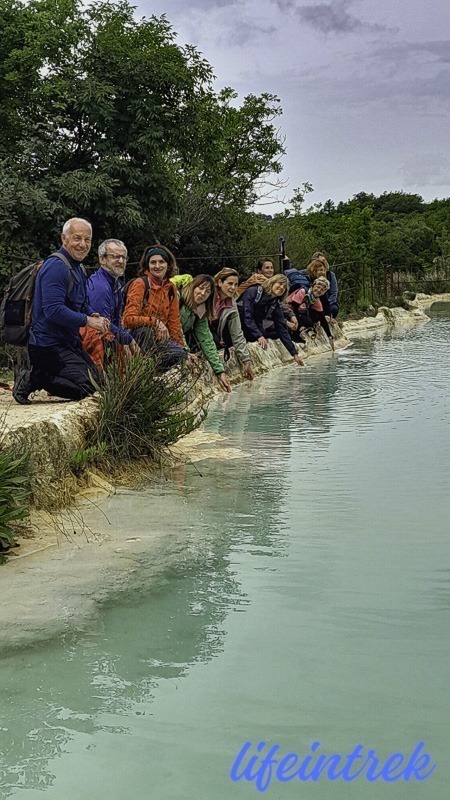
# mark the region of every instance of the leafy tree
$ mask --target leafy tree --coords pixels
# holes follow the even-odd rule
[[[0,251],[48,252],[63,221],[70,215],[83,215],[93,223],[95,237],[117,236],[125,240],[135,257],[148,241],[163,240],[176,245],[192,237],[201,238],[210,223],[229,240],[228,226],[236,223],[230,207],[241,213],[253,202],[269,175],[279,174],[282,142],[273,123],[280,111],[278,99],[274,95],[247,96],[239,106],[236,93],[229,88],[214,92],[212,68],[194,47],[176,45],[176,36],[165,16],[137,19],[128,0],[103,0],[85,7],[80,0],[0,0],[0,23],[4,32],[0,62],[0,89],[4,98],[0,112],[0,120],[4,134],[0,148],[0,183],[8,189],[0,197]],[[17,209],[11,203],[15,195],[18,199]]]

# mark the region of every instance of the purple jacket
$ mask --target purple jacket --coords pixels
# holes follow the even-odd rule
[[[87,282],[87,289],[89,302],[93,310],[110,321],[110,330],[115,336],[120,344],[129,345],[132,340],[132,334],[120,324],[122,306],[123,302],[122,293],[123,282],[120,278],[116,278],[101,267],[94,274],[90,276]]]

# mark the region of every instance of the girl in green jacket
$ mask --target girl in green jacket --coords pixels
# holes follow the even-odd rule
[[[193,336],[225,391],[231,392],[231,388],[209,326],[209,320],[214,317],[215,285],[214,279],[209,275],[201,274],[187,282],[188,276],[183,275],[173,277],[172,281],[177,287],[182,286],[180,296],[180,320],[187,348],[189,348],[188,340]]]

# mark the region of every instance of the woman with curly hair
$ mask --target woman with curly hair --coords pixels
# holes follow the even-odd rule
[[[308,290],[316,279],[320,277],[326,277],[330,284],[329,288],[326,293],[321,299],[324,312],[327,316],[333,319],[337,317],[339,311],[338,300],[338,285],[335,273],[330,270],[330,266],[324,254],[319,251],[313,254],[311,261],[305,269],[301,270],[290,269],[285,272],[289,280],[291,291],[300,288],[304,288]]]

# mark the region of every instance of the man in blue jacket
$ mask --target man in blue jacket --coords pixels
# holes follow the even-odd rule
[[[37,275],[33,300],[32,317],[28,348],[31,371],[23,369],[18,375],[13,390],[14,399],[21,404],[29,404],[29,394],[42,388],[53,395],[71,400],[80,400],[94,393],[95,389],[90,376],[96,376],[96,367],[82,348],[79,332],[80,327],[87,326],[105,333],[109,330],[109,321],[94,312],[87,303],[86,276],[82,262],[90,251],[92,239],[92,227],[85,219],[71,218],[64,224],[61,237],[62,246],[58,252],[45,261]]]
[[[127,261],[127,249],[122,241],[117,239],[107,239],[99,245],[98,252],[100,267],[94,274],[90,276],[87,283],[88,301],[90,306],[103,317],[109,320],[110,324],[109,332],[115,336],[115,341],[129,349],[124,351],[130,355],[135,355],[140,351],[130,331],[124,328],[121,324],[123,277]],[[89,347],[85,345],[90,353]]]

